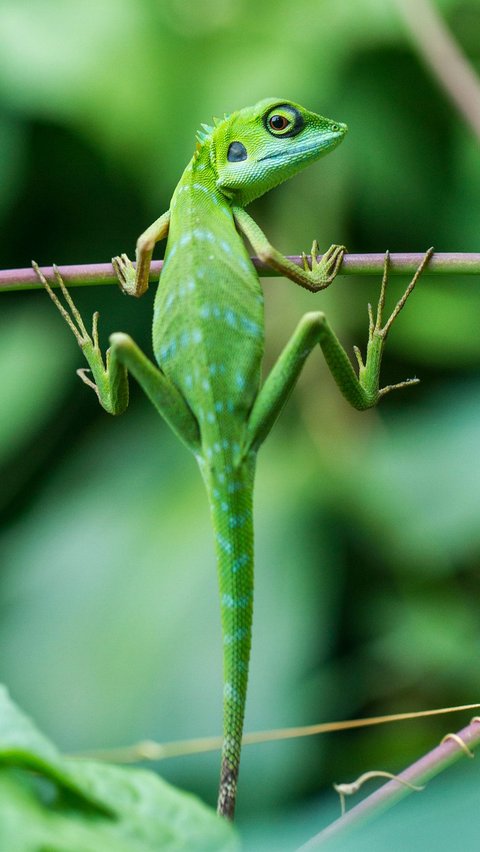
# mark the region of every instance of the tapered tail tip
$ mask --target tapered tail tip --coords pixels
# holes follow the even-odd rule
[[[221,775],[218,800],[217,809],[217,814],[233,822],[236,801],[237,785],[238,771],[234,771],[229,766],[222,763]]]

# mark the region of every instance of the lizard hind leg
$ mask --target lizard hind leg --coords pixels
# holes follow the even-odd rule
[[[357,375],[347,354],[322,312],[311,312],[304,315],[267,378],[256,399],[250,415],[244,453],[257,450],[268,434],[292,391],[306,359],[316,345],[320,346],[330,371],[339,389],[348,402],[359,411],[375,406],[380,398],[392,390],[416,384],[419,379],[409,379],[394,385],[389,385],[380,389],[379,384],[381,361],[387,335],[410,295],[433,253],[432,247],[425,254],[410,283],[385,323],[382,318],[387,283],[389,255],[386,254],[382,284],[375,317],[370,305],[367,355],[364,364],[358,347],[353,347],[359,368]]]
[[[126,368],[122,365],[107,352],[104,360],[99,344],[98,331],[98,311],[93,314],[91,334],[87,329],[80,313],[65,284],[57,266],[52,266],[56,283],[63,297],[63,303],[57,295],[36,262],[32,261],[33,268],[55,306],[72,332],[88,364],[88,368],[81,368],[77,372],[82,381],[94,390],[103,408],[109,413],[115,415],[122,414],[128,404],[128,380]]]
[[[128,371],[132,374],[165,420],[190,450],[197,453],[200,445],[198,424],[179,391],[159,368],[154,365],[127,334],[117,332],[110,337],[110,347],[103,358],[99,344],[98,333],[98,311],[93,315],[92,332],[88,332],[79,311],[65,285],[57,267],[53,266],[56,282],[63,296],[64,305],[37,264],[33,262],[33,268],[51,299],[74,335],[89,367],[76,371],[83,382],[94,390],[103,408],[109,413],[115,415],[122,414],[128,404]]]

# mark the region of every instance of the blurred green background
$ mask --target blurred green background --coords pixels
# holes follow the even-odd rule
[[[137,236],[166,206],[192,150],[199,123],[271,95],[289,98],[350,125],[348,140],[332,155],[252,206],[252,213],[274,244],[287,254],[342,241],[353,251],[478,250],[480,170],[477,141],[416,53],[395,4],[378,0],[202,0],[0,0],[0,268],[26,267],[33,256],[40,264],[104,262],[122,250],[132,254]],[[339,395],[319,353],[313,353],[291,400],[259,458],[256,498],[256,605],[247,730],[254,730],[473,702],[479,699],[480,415],[480,289],[475,278],[424,278],[389,338],[383,374],[386,383],[419,374],[422,385],[386,399],[378,410],[356,414]],[[216,734],[221,730],[221,643],[213,549],[206,499],[196,465],[136,389],[127,414],[116,422],[104,413],[73,371],[83,363],[74,341],[44,293],[2,294],[0,320],[0,446],[1,482],[0,677],[26,712],[66,751],[100,748],[152,738],[162,741]],[[292,837],[300,841],[339,812],[331,786],[375,767],[396,772],[466,720],[426,719],[352,733],[248,748],[244,752],[238,813],[240,827],[293,817]],[[366,303],[377,298],[379,280],[340,277],[326,293],[314,297],[282,279],[265,279],[268,369],[304,311],[322,307],[347,348],[366,344]],[[103,339],[113,330],[127,330],[148,353],[153,291],[138,302],[124,298],[115,287],[91,287],[74,292],[84,318],[100,308]],[[478,0],[446,0],[436,5],[473,66],[480,69],[480,5]],[[167,761],[159,767],[164,777],[215,803],[218,754]],[[389,296],[393,302],[406,282],[393,278]],[[445,808],[461,784],[445,785]],[[286,830],[273,848],[290,843]]]

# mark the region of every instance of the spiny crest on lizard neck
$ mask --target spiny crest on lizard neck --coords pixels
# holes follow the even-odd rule
[[[347,126],[310,111],[293,102],[278,98],[267,98],[254,105],[225,116],[223,120],[214,119],[214,126],[203,124],[197,135],[197,144],[192,164],[208,163],[213,171],[217,188],[234,203],[244,206],[304,168],[311,162],[318,159],[339,144],[347,132]]]

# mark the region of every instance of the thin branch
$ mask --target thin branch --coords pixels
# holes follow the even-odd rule
[[[270,741],[277,741],[373,726],[383,724],[470,710],[480,709],[479,703],[451,707],[401,713],[358,719],[341,721],[245,733],[242,740],[242,745],[258,744]],[[131,745],[99,751],[78,753],[72,756],[79,758],[92,758],[117,763],[134,763],[142,761],[157,761],[175,757],[220,750],[223,741],[221,736],[175,741],[164,743],[147,740]]]
[[[480,744],[480,717],[476,717],[468,726],[453,735],[447,736],[438,746],[411,765],[401,773],[395,776],[397,780],[392,780],[382,786],[298,849],[297,852],[308,852],[327,846],[328,841],[344,836],[348,831],[375,817],[404,797],[410,794],[410,789],[397,781],[419,786],[424,784],[467,753],[464,746],[471,750]]]
[[[65,282],[69,287],[105,284],[118,284],[111,262],[86,265],[67,265],[58,267]],[[480,253],[434,253],[424,274],[480,274]],[[373,253],[371,254],[345,254],[340,271],[340,275],[371,275],[383,272],[385,253]],[[31,267],[0,271],[0,291],[29,290],[37,290],[43,288]],[[391,253],[390,257],[389,272],[393,274],[413,275],[424,257],[424,253]],[[280,277],[278,273],[255,257],[252,260],[261,277]],[[157,281],[164,261],[154,261],[151,266],[150,281]],[[54,267],[41,267],[41,270],[53,287],[58,286],[54,279]],[[289,259],[301,268],[304,262],[301,256],[289,256]]]
[[[451,100],[476,135],[480,140],[480,81],[474,70],[452,36],[435,6],[430,0],[396,0],[398,8],[408,28],[419,53]]]

